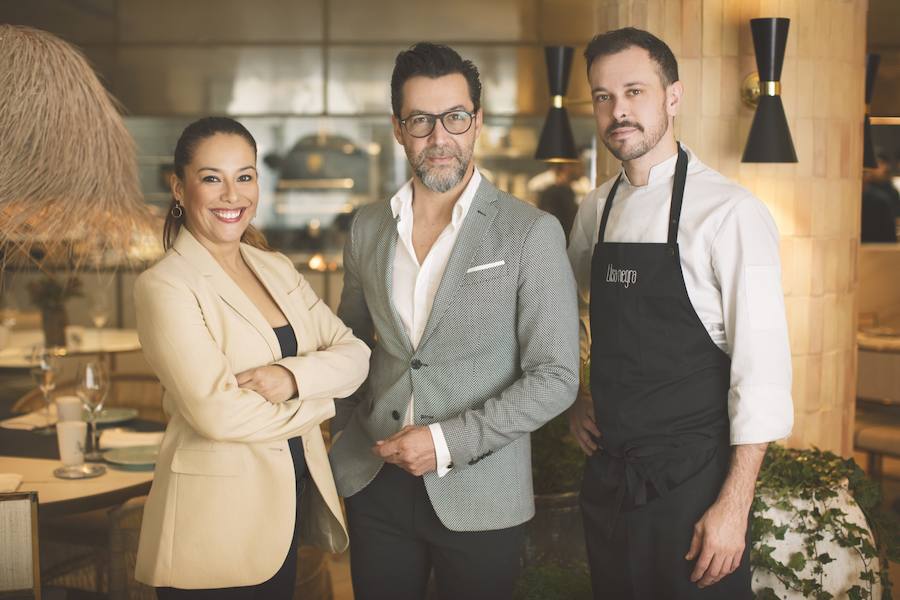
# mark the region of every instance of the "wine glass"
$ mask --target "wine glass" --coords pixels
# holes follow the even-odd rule
[[[33,431],[40,434],[49,435],[56,433],[51,413],[51,392],[55,389],[56,383],[55,377],[56,373],[56,367],[53,355],[42,347],[34,347],[32,354],[32,363],[36,365],[32,367],[31,372],[32,377],[37,387],[41,390],[46,416],[46,425],[40,427],[36,427]]]
[[[88,412],[88,421],[90,429],[91,450],[85,453],[85,459],[91,461],[103,460],[99,445],[99,437],[96,420],[99,413],[101,411],[109,389],[109,376],[106,366],[101,362],[90,361],[79,366],[78,384],[77,393]]]

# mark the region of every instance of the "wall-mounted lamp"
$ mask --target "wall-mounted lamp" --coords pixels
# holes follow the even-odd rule
[[[798,162],[780,95],[781,87],[780,81],[790,20],[786,18],[759,18],[750,20],[758,73],[745,78],[742,99],[753,107],[756,98],[756,110],[741,162],[758,163],[785,163]],[[752,86],[755,80],[757,89]]]
[[[871,121],[870,116],[871,110],[872,94],[881,56],[879,54],[867,53],[865,88],[865,105],[864,128],[863,155],[863,168],[878,168],[871,131]]]
[[[545,47],[545,53],[552,104],[543,127],[535,155],[536,159],[553,163],[576,162],[578,157],[571,126],[566,109],[563,104],[568,85],[574,49],[568,46]]]

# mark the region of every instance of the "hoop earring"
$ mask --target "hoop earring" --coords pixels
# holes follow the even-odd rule
[[[175,205],[171,208],[170,213],[175,219],[179,219],[183,216],[184,212],[182,207],[180,203],[176,201]]]

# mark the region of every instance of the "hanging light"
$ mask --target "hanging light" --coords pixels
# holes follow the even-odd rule
[[[578,155],[570,122],[563,101],[567,91],[574,49],[568,46],[545,46],[545,55],[552,103],[543,127],[535,155],[536,159],[553,163],[578,161]]]
[[[755,163],[796,163],[797,159],[780,94],[781,88],[780,81],[790,20],[786,18],[759,18],[750,20],[759,80],[759,98],[751,128],[742,158],[742,162]]]
[[[863,147],[863,168],[878,168],[871,132],[871,124],[870,120],[872,96],[875,81],[881,57],[877,54],[869,53],[867,56],[866,66],[865,99],[864,136]]]

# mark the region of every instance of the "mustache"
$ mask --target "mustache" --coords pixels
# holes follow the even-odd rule
[[[450,157],[459,159],[460,153],[453,148],[444,146],[433,146],[435,147],[430,147],[424,150],[421,154],[422,159],[427,158],[446,158]]]
[[[626,128],[633,128],[639,131],[643,132],[644,130],[642,126],[636,122],[626,121],[622,121],[611,124],[607,129],[606,134],[607,136],[611,135],[615,131],[619,129]]]

